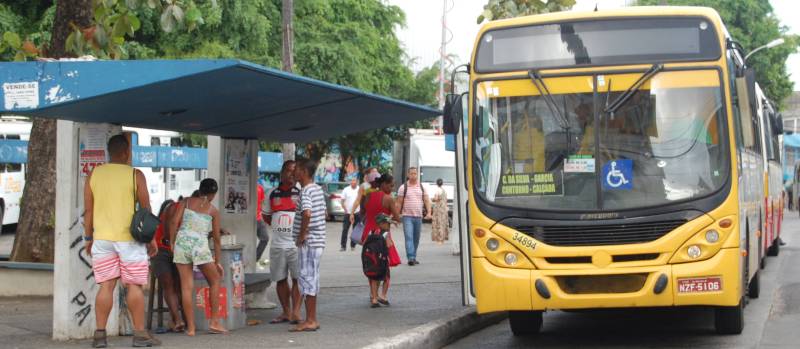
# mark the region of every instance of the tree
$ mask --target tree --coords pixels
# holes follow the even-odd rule
[[[717,1],[711,0],[669,0],[668,5],[686,5],[711,7],[718,11],[732,38],[743,46],[747,52],[782,36],[786,38],[786,43],[780,46],[758,52],[749,58],[747,64],[755,69],[758,81],[768,97],[779,105],[792,93],[792,83],[786,68],[786,60],[788,56],[797,51],[799,40],[797,35],[786,35],[788,28],[781,25],[768,1],[750,0]],[[637,5],[661,5],[663,0],[640,0]]]
[[[54,201],[56,185],[55,163],[56,157],[56,121],[52,119],[43,119],[35,118],[33,122],[30,137],[26,178],[28,185],[24,187],[17,233],[15,240],[11,255],[11,261],[27,261],[53,263],[55,206]],[[57,3],[55,20],[53,24],[49,53],[52,58],[66,57],[66,40],[72,31],[72,26],[88,26],[91,19],[91,0],[61,0]],[[20,46],[11,41],[10,46],[19,50]],[[4,32],[4,38],[8,36]],[[19,51],[15,56],[19,57]]]
[[[491,21],[497,19],[512,18],[522,16],[563,11],[568,10],[575,4],[575,0],[491,0],[484,6],[484,10],[477,18],[478,25],[485,20]]]
[[[67,33],[72,39],[64,43],[70,55],[90,54],[111,59],[198,58],[237,58],[276,68],[281,67],[282,22],[281,0],[84,0],[92,6],[92,17],[89,25],[72,27]],[[380,0],[307,0],[295,3],[295,73],[419,103],[430,104],[420,86],[433,82],[415,76],[408,66],[405,54],[393,29],[404,22],[404,14],[398,7],[386,5]],[[0,29],[17,34],[18,40],[0,45],[0,58],[7,60],[48,56],[50,31],[56,10],[52,0],[6,0],[0,7]],[[386,129],[369,131],[349,140],[358,144],[349,157],[360,165],[378,163],[391,148],[393,139],[405,137],[410,124]],[[337,138],[297,146],[299,152],[308,154],[318,159],[339,143]],[[31,137],[29,158],[35,157],[33,149],[40,140],[54,154],[55,141]],[[31,235],[20,226],[17,236],[22,245],[30,244]],[[26,188],[55,188],[39,182],[28,181]],[[41,216],[37,219],[52,226],[54,218]],[[198,137],[185,135],[192,144],[203,144]],[[37,259],[43,261],[52,260],[52,247],[46,254],[51,257]],[[25,51],[33,47],[37,53]],[[23,202],[30,200],[25,195]]]
[[[41,55],[50,58],[59,58],[92,53],[99,57],[120,59],[126,56],[125,36],[133,36],[141,24],[135,11],[139,9],[140,2],[136,0],[119,1],[115,0],[94,1],[90,0],[59,0],[55,5],[40,1],[24,7],[22,2],[13,1],[0,6],[0,14],[7,14],[17,5],[19,11],[33,18],[43,16],[38,25],[31,25],[32,21],[25,25],[24,16],[13,16],[1,25],[12,30],[34,30],[27,34],[24,41],[16,31],[4,31],[0,51],[5,56],[13,55],[14,60],[23,60]],[[56,178],[55,168],[56,150],[56,119],[34,118],[28,146],[28,161],[25,186],[21,203],[20,218],[10,260],[17,261],[53,263],[54,254],[55,198]],[[178,25],[186,24],[191,28],[202,22],[201,15],[192,10],[193,2],[180,3],[171,0],[163,9],[161,23],[166,32]],[[146,0],[148,7],[154,9],[162,5],[160,0]],[[55,11],[53,18],[46,15],[53,6]],[[188,6],[185,20],[181,5]],[[44,22],[52,18],[52,29]],[[49,43],[43,42],[42,38],[50,38]],[[39,38],[39,47],[33,42]]]
[[[399,40],[395,34],[394,28],[405,24],[405,16],[401,9],[375,0],[332,0],[328,1],[306,1],[295,4],[296,19],[295,24],[296,43],[295,47],[296,69],[302,75],[357,88],[370,92],[423,104],[434,105],[434,94],[424,96],[419,94],[418,86],[424,83],[415,79],[415,75],[408,67],[407,61]],[[358,133],[309,143],[299,147],[299,151],[316,161],[331,149],[337,148],[342,156],[342,165],[352,160],[358,167],[379,162],[384,153],[391,150],[393,140],[403,138],[407,135],[407,129],[415,125],[400,125],[395,127]],[[416,128],[428,126],[429,122],[416,123]],[[435,92],[435,82],[431,79],[428,83]]]
[[[294,5],[292,0],[282,0],[282,70],[291,73],[294,65],[293,60],[293,39],[294,35],[293,30]],[[286,143],[282,145],[282,152],[285,160],[294,160],[294,156],[296,152],[294,143]]]

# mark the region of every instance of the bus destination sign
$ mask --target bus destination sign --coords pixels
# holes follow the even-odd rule
[[[522,196],[557,195],[563,195],[563,173],[560,171],[547,172],[518,174],[511,174],[503,175],[501,179],[501,183],[499,192],[499,196],[507,197]]]

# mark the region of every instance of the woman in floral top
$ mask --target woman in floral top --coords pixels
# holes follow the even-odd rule
[[[193,280],[193,266],[197,266],[204,275],[209,285],[209,295],[211,306],[211,317],[209,321],[209,333],[216,334],[224,334],[228,331],[219,323],[219,291],[223,270],[219,262],[221,254],[220,241],[220,218],[218,210],[211,203],[219,189],[217,183],[214,179],[206,178],[200,184],[200,197],[193,197],[179,203],[176,209],[175,218],[171,221],[169,230],[174,258],[180,277],[182,302],[187,325],[186,330],[187,335],[191,336],[195,335]],[[214,240],[214,255],[209,247],[208,237],[210,231]]]

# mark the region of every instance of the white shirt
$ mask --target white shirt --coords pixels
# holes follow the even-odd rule
[[[354,188],[349,185],[343,189],[342,194],[342,201],[344,208],[346,214],[349,214],[358,196],[359,188],[358,186]],[[360,212],[360,207],[356,207],[355,212],[356,213]]]

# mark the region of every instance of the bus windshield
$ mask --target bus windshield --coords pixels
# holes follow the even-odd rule
[[[652,77],[612,112],[607,112],[606,106],[617,99],[641,74],[602,75],[543,79],[551,93],[550,100],[539,94],[531,81],[487,81],[477,84],[474,119],[473,169],[475,190],[488,202],[502,206],[551,210],[613,210],[649,207],[698,198],[715,192],[726,182],[729,171],[725,132],[724,111],[717,71],[660,72]]]

